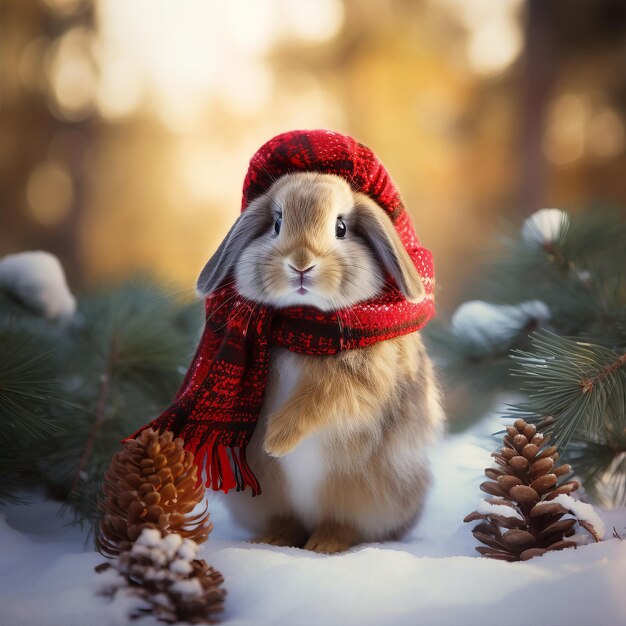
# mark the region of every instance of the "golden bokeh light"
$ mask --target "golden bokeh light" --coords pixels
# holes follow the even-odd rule
[[[338,34],[343,24],[344,18],[343,4],[338,0],[302,0],[295,2],[288,0],[283,0],[279,6],[279,10],[284,19],[283,25],[283,35],[307,41],[316,42],[328,41]]]
[[[330,128],[353,136],[375,150],[398,184],[421,239],[436,255],[442,305],[455,299],[470,276],[490,225],[500,212],[521,212],[592,197],[624,198],[623,182],[618,174],[626,159],[626,127],[622,94],[626,64],[597,30],[593,45],[577,46],[574,30],[586,22],[592,3],[573,3],[566,15],[524,0],[175,0],[7,0],[14,27],[5,27],[0,46],[4,56],[2,137],[0,163],[5,172],[11,247],[50,244],[50,250],[63,251],[76,279],[88,285],[145,270],[182,288],[191,287],[197,273],[238,215],[242,182],[251,156],[268,138],[290,129]],[[545,39],[539,48],[554,50],[528,72],[528,62],[536,63],[525,46],[533,25]]]
[[[177,175],[173,185],[180,191],[176,201],[184,212],[185,207],[194,208],[196,212],[203,211],[205,206],[210,203],[222,203],[226,205],[233,200],[233,192],[238,189],[240,164],[235,163],[230,150],[226,150],[210,141],[203,143],[182,141],[175,155],[173,172]]]
[[[615,110],[601,102],[594,102],[592,98],[574,93],[566,93],[556,98],[549,111],[547,128],[544,134],[544,151],[549,160],[556,165],[561,166],[571,164],[582,158],[600,161],[615,158],[623,152],[626,146],[626,131],[624,123]]]
[[[549,112],[548,122],[543,141],[544,151],[548,159],[556,165],[567,165],[576,161],[582,157],[584,149],[586,126],[589,110],[588,105],[583,98],[576,94],[569,93],[561,96],[555,100]]]
[[[516,60],[522,50],[522,33],[518,18],[523,0],[473,0],[469,3],[465,0],[438,0],[442,5],[455,14],[467,30],[468,36],[466,45],[467,59],[472,70],[480,74],[489,75],[502,72]]]
[[[46,64],[53,100],[52,110],[64,120],[76,122],[86,118],[93,111],[97,80],[97,75],[92,53],[93,38],[89,30],[82,27],[75,27],[70,30],[52,45],[46,55]]]
[[[274,79],[266,60],[267,52],[280,40],[300,40],[313,43],[327,42],[339,33],[344,21],[343,4],[338,0],[309,0],[266,2],[233,1],[226,4],[209,0],[180,0],[173,12],[155,11],[151,0],[101,0],[98,5],[98,48],[102,73],[97,91],[98,110],[106,117],[122,117],[137,108],[142,93],[146,92],[156,115],[172,132],[184,134],[196,129],[213,104],[220,103],[229,114],[246,118],[259,114],[269,105],[273,90]]]
[[[270,102],[273,90],[273,76],[266,64],[258,59],[238,59],[233,65],[232,71],[225,75],[220,86],[219,99],[222,105],[230,114],[244,118],[254,117],[267,108]]]
[[[143,95],[143,81],[128,67],[123,58],[111,55],[106,64],[101,65],[96,95],[96,103],[98,111],[104,118],[111,120],[118,120],[132,114],[141,106]]]
[[[335,94],[322,88],[318,79],[310,75],[298,74],[291,77],[288,87],[274,100],[271,115],[272,126],[278,131],[299,128],[329,128],[341,131],[348,128],[346,111],[342,107]]]
[[[614,109],[604,106],[593,115],[589,121],[586,142],[586,147],[591,156],[595,157],[600,160],[612,159],[621,154],[625,150],[626,135],[624,123]]]
[[[522,43],[522,37],[519,27],[510,17],[504,18],[497,17],[482,24],[472,34],[468,46],[468,59],[473,68],[478,72],[484,74],[491,74],[501,72],[515,60],[521,51]]]

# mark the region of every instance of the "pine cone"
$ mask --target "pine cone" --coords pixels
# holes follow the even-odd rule
[[[224,580],[222,575],[203,560],[195,559],[198,544],[174,532],[165,536],[158,529],[144,529],[129,551],[122,552],[114,564],[105,563],[95,568],[99,572],[115,570],[119,575],[108,578],[108,582],[101,592],[105,595],[114,596],[121,591],[143,601],[137,606],[131,605],[130,619],[134,619],[147,615],[154,615],[161,621],[172,624],[182,622],[193,624],[213,623],[215,614],[223,611],[226,592],[221,586]]]
[[[478,509],[464,518],[465,522],[483,520],[472,531],[475,537],[488,547],[479,546],[475,549],[482,555],[506,561],[526,560],[550,551],[576,546],[577,542],[570,539],[576,532],[574,527],[577,522],[599,542],[604,531],[601,520],[594,514],[590,506],[575,500],[569,495],[580,487],[580,483],[574,480],[558,483],[560,477],[571,473],[571,465],[555,465],[559,457],[556,446],[546,446],[550,437],[538,433],[535,426],[519,419],[507,429],[502,448],[492,454],[499,467],[485,469],[485,475],[491,480],[481,483],[480,489],[493,497],[482,502]],[[567,514],[573,514],[573,518],[563,518]]]
[[[137,439],[126,441],[124,449],[114,456],[104,478],[104,500],[98,505],[104,514],[99,527],[97,545],[100,552],[106,555],[113,556],[130,549],[132,544],[139,536],[144,528],[158,529],[163,533],[177,533],[198,543],[204,542],[212,529],[207,509],[195,516],[188,516],[204,496],[204,485],[198,481],[198,469],[192,453],[183,449],[183,440],[179,438],[174,440],[171,432],[167,431],[161,434],[151,429],[145,429]]]

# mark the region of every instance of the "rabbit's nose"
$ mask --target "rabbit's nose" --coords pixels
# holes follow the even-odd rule
[[[315,264],[310,265],[310,266],[305,269],[299,269],[290,264],[288,264],[289,268],[302,275],[303,275],[311,271],[311,270],[315,268]]]

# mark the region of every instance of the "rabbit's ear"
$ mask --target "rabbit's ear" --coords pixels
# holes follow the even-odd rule
[[[424,288],[420,275],[402,243],[399,236],[387,214],[372,200],[364,196],[359,196],[356,200],[354,210],[357,232],[369,242],[385,268],[391,275],[402,293],[410,300],[419,299],[424,293]]]
[[[196,284],[196,291],[199,296],[205,297],[215,290],[229,273],[235,269],[236,262],[250,242],[262,234],[265,230],[271,226],[271,215],[268,209],[266,197],[262,197],[250,204],[239,216],[214,254],[206,264],[200,274]]]

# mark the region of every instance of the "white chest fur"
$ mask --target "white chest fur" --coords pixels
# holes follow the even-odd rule
[[[323,442],[323,434],[316,433],[305,438],[293,451],[278,459],[287,479],[288,487],[288,496],[294,511],[307,526],[313,526],[319,515],[319,492],[325,478],[327,467]],[[274,352],[272,366],[276,368],[272,401],[267,408],[268,416],[283,404],[286,399],[290,397],[301,375],[300,356],[283,349],[279,349]]]

